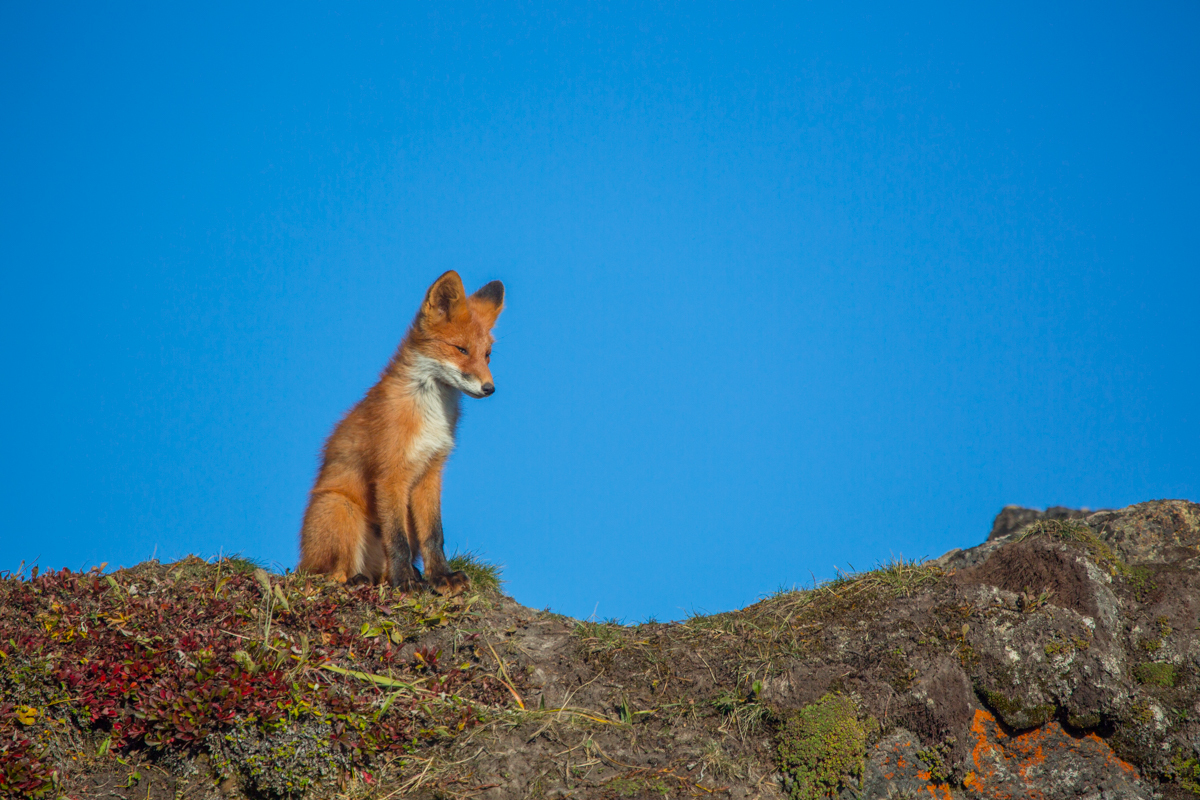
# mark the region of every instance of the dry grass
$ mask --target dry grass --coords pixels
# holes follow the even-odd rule
[[[1112,575],[1132,575],[1131,570],[1111,547],[1098,537],[1088,524],[1081,520],[1041,520],[1026,527],[1017,538],[1017,541],[1043,536],[1056,541],[1076,543],[1083,546],[1096,564],[1103,567]]]
[[[773,673],[776,665],[801,656],[814,646],[822,631],[829,625],[850,624],[876,612],[885,601],[908,596],[932,587],[945,576],[945,571],[931,564],[895,558],[874,569],[864,572],[847,572],[812,589],[783,589],[757,603],[739,611],[706,616],[694,616],[674,628],[669,636],[689,644],[726,652],[737,665],[738,685],[748,690],[754,679]]]
[[[576,624],[574,633],[589,654],[608,653],[623,648],[631,641],[630,630],[614,620],[606,621],[581,621]]]

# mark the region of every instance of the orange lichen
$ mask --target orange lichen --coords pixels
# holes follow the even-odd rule
[[[1136,769],[1116,756],[1106,742],[1094,733],[1077,740],[1067,734],[1056,721],[1033,730],[1011,737],[999,727],[994,716],[984,710],[977,710],[970,729],[976,740],[971,755],[974,767],[964,780],[964,786],[993,800],[1042,799],[1046,795],[1035,786],[1041,777],[1048,753],[1061,750],[1081,751],[1085,755],[1103,757],[1106,766],[1116,766],[1135,779],[1139,778]],[[1019,791],[1014,791],[1014,784],[1019,784]]]
[[[1108,750],[1108,757],[1105,764],[1110,765],[1114,764],[1135,779],[1139,778],[1138,770],[1133,765],[1118,758],[1111,750],[1101,737],[1094,733],[1089,733],[1084,738],[1102,745]]]

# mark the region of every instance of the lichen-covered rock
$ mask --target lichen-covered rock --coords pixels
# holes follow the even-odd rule
[[[950,769],[947,759],[950,748],[945,745],[925,747],[917,736],[902,728],[892,732],[872,746],[866,760],[863,779],[859,787],[843,791],[840,800],[894,800],[929,797],[944,800],[962,795],[962,791],[956,791],[949,785]]]
[[[1141,780],[1136,767],[1121,760],[1104,740],[1094,733],[1081,736],[1070,736],[1057,721],[1017,735],[1006,733],[991,714],[979,709],[971,726],[972,745],[971,768],[962,783],[967,795],[999,800],[1077,800],[1148,800],[1154,795]]]
[[[225,797],[424,796],[603,798],[633,797],[854,798],[1184,800],[1200,795],[1200,505],[1182,501],[1156,501],[1110,511],[1003,509],[985,543],[926,563],[896,561],[804,591],[783,591],[741,610],[668,624],[583,622],[532,610],[494,593],[449,601],[318,584],[302,576],[230,575],[231,564],[146,565],[116,573],[0,579],[0,794],[60,791],[67,797],[210,798],[217,786]]]
[[[1176,500],[1161,500],[1143,503],[1116,511],[1101,511],[1087,517],[1088,525],[1130,565],[1157,563],[1172,564],[1185,569],[1195,569],[1200,555],[1200,504]]]

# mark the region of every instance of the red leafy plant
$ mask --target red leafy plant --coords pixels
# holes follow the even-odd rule
[[[308,740],[322,742],[346,770],[362,770],[378,752],[408,753],[429,739],[476,725],[484,707],[507,704],[503,686],[479,667],[470,651],[459,651],[452,668],[444,667],[444,650],[426,646],[402,655],[407,644],[471,616],[475,598],[445,600],[431,596],[404,596],[370,587],[347,589],[300,576],[274,576],[234,558],[210,564],[193,556],[169,566],[152,562],[115,573],[52,571],[26,579],[10,576],[0,581],[0,796],[33,796],[51,789],[53,770],[15,722],[17,706],[43,714],[34,727],[55,722],[106,738],[112,751],[223,750],[229,770],[241,769],[234,756],[250,750],[235,744],[249,737],[268,744],[303,729]],[[259,787],[282,793],[307,784],[316,773],[310,770],[297,778]]]

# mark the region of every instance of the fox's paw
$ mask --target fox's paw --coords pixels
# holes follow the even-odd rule
[[[346,581],[345,584],[348,587],[353,587],[363,585],[368,585],[372,583],[372,581],[370,577],[363,573],[358,573]]]
[[[411,594],[429,590],[429,586],[415,570],[410,570],[408,574],[400,576],[398,580],[395,576],[390,580],[392,588]]]
[[[451,597],[457,596],[465,592],[470,586],[470,580],[466,574],[460,571],[455,571],[431,579],[430,584],[432,590],[442,596]]]

